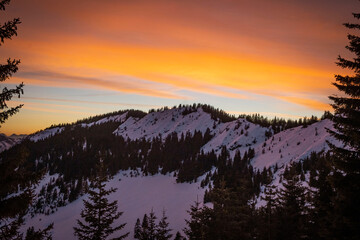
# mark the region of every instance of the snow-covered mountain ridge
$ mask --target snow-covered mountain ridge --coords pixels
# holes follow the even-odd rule
[[[265,136],[265,133],[272,130],[250,122],[243,118],[239,118],[225,123],[218,119],[213,119],[211,115],[205,111],[200,107],[185,114],[187,107],[167,109],[161,111],[153,112],[146,114],[143,118],[128,116],[128,112],[102,118],[93,122],[77,124],[85,128],[110,122],[115,122],[120,123],[113,134],[132,140],[141,139],[151,140],[157,137],[164,139],[171,134],[176,133],[179,139],[181,135],[192,134],[197,131],[203,134],[208,130],[212,136],[211,140],[201,148],[203,152],[209,152],[213,150],[218,154],[222,147],[226,147],[233,157],[236,151],[245,152],[250,147],[255,149],[255,157],[252,162],[253,167],[260,168],[273,166],[276,164],[282,166],[290,162],[297,161],[308,156],[312,152],[319,152],[323,150],[328,150],[327,141],[334,141],[326,129],[333,129],[331,120],[325,119],[305,127],[300,126],[282,131],[269,138]],[[65,127],[54,127],[43,130],[26,137],[35,142],[40,140],[44,140],[63,131]],[[1,152],[21,142],[26,136],[19,138],[14,138],[10,137],[0,139],[0,152]]]
[[[121,124],[119,126],[114,132],[115,135],[119,135],[132,140],[144,138],[148,140],[160,136],[164,139],[169,135],[175,132],[179,137],[188,133],[194,134],[195,130],[204,134],[208,129],[213,137],[210,142],[203,146],[202,150],[205,152],[209,152],[213,150],[219,154],[221,147],[226,146],[231,152],[235,153],[236,150],[243,151],[247,150],[250,146],[255,147],[265,140],[265,132],[270,129],[251,123],[244,119],[239,119],[229,122],[223,123],[218,119],[214,120],[209,113],[205,112],[200,108],[183,116],[184,108],[175,108],[159,112],[153,112],[140,119],[138,119],[131,117]]]
[[[184,115],[185,108],[174,108],[147,114],[142,118],[130,117],[126,117],[126,113],[119,115],[104,118],[95,122],[88,124],[82,124],[82,126],[90,126],[111,121],[119,122],[119,127],[112,133],[132,140],[144,138],[148,140],[161,136],[162,140],[174,132],[179,137],[188,133],[193,134],[198,131],[204,134],[207,130],[212,134],[212,139],[201,148],[205,153],[213,150],[218,154],[224,145],[233,156],[236,151],[245,152],[250,147],[255,149],[255,157],[252,162],[252,165],[257,168],[261,168],[273,166],[277,163],[280,167],[294,161],[298,161],[310,155],[311,152],[327,151],[329,149],[326,141],[335,142],[326,129],[333,129],[333,124],[331,120],[327,119],[322,120],[305,127],[300,126],[282,131],[274,135],[268,139],[264,134],[271,129],[250,122],[245,119],[241,118],[228,122],[222,122],[218,119],[214,120],[209,113],[205,112],[202,108],[198,108],[194,111]]]

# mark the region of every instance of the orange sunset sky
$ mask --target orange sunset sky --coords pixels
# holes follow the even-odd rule
[[[19,71],[14,77],[3,83],[2,87],[24,82],[24,95],[20,98],[14,98],[10,105],[25,104],[20,112],[8,120],[0,129],[5,134],[31,133],[57,123],[71,122],[85,117],[117,110],[133,108],[146,111],[152,108],[182,104],[207,103],[233,114],[246,113],[258,113],[271,117],[276,115],[284,118],[320,115],[326,110],[330,110],[328,96],[337,92],[331,84],[334,80],[334,74],[343,72],[334,64],[338,55],[348,56],[345,48],[348,30],[341,24],[353,20],[351,13],[359,9],[360,2],[356,0],[260,0],[253,1],[236,0],[62,0],[12,0],[5,12],[0,12],[1,23],[15,17],[20,17],[22,22],[18,30],[18,35],[0,47],[1,64],[9,57],[22,59]]]

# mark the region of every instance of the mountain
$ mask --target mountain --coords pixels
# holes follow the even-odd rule
[[[18,135],[14,134],[10,136],[6,136],[5,134],[0,134],[0,152],[2,152],[21,142],[27,135]]]
[[[86,191],[89,180],[93,175],[96,164],[101,157],[108,167],[108,174],[114,176],[107,186],[119,188],[111,198],[118,201],[120,210],[125,212],[118,222],[127,222],[126,230],[132,232],[136,220],[153,209],[159,217],[164,208],[169,217],[170,227],[175,231],[181,231],[185,226],[184,219],[188,217],[187,211],[197,199],[202,201],[208,189],[217,183],[220,174],[239,156],[246,160],[251,167],[249,171],[253,171],[254,193],[259,196],[265,184],[269,184],[268,180],[259,178],[265,173],[272,172],[270,183],[279,184],[286,167],[301,161],[310,156],[312,152],[328,151],[327,141],[336,143],[325,129],[333,129],[332,121],[327,119],[304,122],[266,121],[262,118],[245,116],[236,118],[207,105],[194,105],[160,109],[146,113],[134,110],[120,111],[82,120],[72,124],[65,124],[52,127],[28,136],[16,145],[3,152],[0,157],[5,159],[15,155],[21,148],[28,152],[27,161],[34,171],[44,171],[45,175],[36,188],[37,197],[27,217],[26,226],[44,227],[47,223],[55,222],[54,235],[55,239],[73,239],[73,227],[82,207],[82,200],[87,198]]]

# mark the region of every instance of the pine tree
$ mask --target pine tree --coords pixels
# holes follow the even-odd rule
[[[276,239],[307,239],[307,220],[308,211],[307,207],[305,203],[305,190],[303,186],[299,183],[297,179],[291,179],[284,183],[284,189],[280,191],[279,196],[280,205],[278,209],[281,223],[280,229],[278,229],[279,235]]]
[[[134,238],[136,239],[140,239],[141,237],[142,229],[141,225],[140,220],[138,217],[134,228]]]
[[[156,221],[157,218],[153,210],[154,209],[152,209],[149,215],[148,220],[148,236],[147,240],[156,240],[156,232],[157,228]]]
[[[189,240],[207,240],[214,239],[211,237],[217,237],[215,236],[211,236],[210,233],[210,229],[212,225],[213,221],[212,222],[213,216],[213,210],[205,206],[201,208],[200,203],[196,200],[195,204],[190,207],[190,211],[187,212],[190,214],[190,220],[186,220],[187,227],[184,229],[184,233],[185,233]]]
[[[334,190],[331,185],[329,181],[329,174],[331,171],[331,166],[327,162],[330,158],[330,154],[326,153],[325,155],[317,154],[312,154],[312,159],[317,161],[316,173],[312,173],[313,175],[310,181],[310,185],[313,189],[310,203],[311,205],[311,212],[310,210],[312,224],[310,226],[311,235],[313,239],[330,239],[334,236],[331,232],[332,220],[333,217],[331,216],[334,211],[332,201],[333,196],[334,198]]]
[[[276,186],[272,185],[271,186],[267,186],[267,187],[264,192],[266,196],[261,199],[265,201],[266,201],[266,205],[262,208],[262,212],[265,218],[264,221],[264,225],[262,228],[264,231],[264,236],[265,234],[267,240],[276,239],[276,229],[278,221],[277,222],[276,215],[276,210],[279,205],[279,202],[277,198],[277,191]]]
[[[75,235],[81,240],[102,240],[124,228],[126,223],[113,227],[114,221],[118,219],[123,213],[118,211],[117,201],[110,202],[106,197],[117,190],[113,188],[111,188],[108,190],[105,189],[108,179],[104,171],[104,167],[101,161],[99,168],[98,176],[96,176],[92,183],[93,188],[89,190],[89,200],[83,200],[84,204],[84,208],[81,212],[81,217],[85,221],[77,220],[78,227],[74,227]],[[122,235],[112,239],[123,239],[129,235],[129,232]]]
[[[42,230],[39,230],[35,231],[33,226],[27,229],[25,240],[43,240],[41,239],[47,240],[51,240],[52,238],[51,231],[53,227],[53,224],[50,224],[49,226]]]
[[[333,224],[333,237],[340,239],[360,239],[360,222],[359,218],[360,214],[360,117],[360,37],[352,34],[348,34],[349,45],[345,47],[356,57],[351,60],[339,56],[337,64],[339,67],[352,71],[354,75],[335,75],[335,82],[332,84],[341,92],[341,96],[331,96],[329,97],[333,102],[332,106],[335,111],[333,118],[335,131],[329,131],[335,138],[343,143],[343,146],[337,146],[330,144],[333,155],[333,165],[335,170],[331,177],[332,184],[335,190]],[[360,23],[345,23],[344,26],[353,31],[360,31]],[[360,13],[353,14],[355,19],[360,20]]]
[[[147,214],[144,214],[144,215],[141,226],[141,230],[139,236],[139,240],[145,240],[149,238],[149,223]]]
[[[23,88],[24,84],[22,83],[12,89],[8,89],[5,86],[0,94],[0,126],[11,116],[18,112],[22,105],[17,105],[19,106],[9,108],[6,102],[12,99],[13,96],[16,95],[19,97],[23,92]],[[14,18],[0,26],[0,47],[6,39],[11,39],[14,35],[17,36],[17,29],[19,24],[21,23],[19,18]],[[20,60],[10,59],[9,57],[6,64],[0,64],[0,82],[3,82],[11,77],[15,73],[18,71],[18,65],[20,64]],[[5,11],[5,6],[9,4],[11,0],[0,0],[0,11]]]
[[[152,209],[149,215],[145,214],[144,215],[141,225],[140,224],[140,219],[137,219],[134,229],[134,237],[135,239],[144,240],[167,240],[171,238],[173,234],[170,234],[171,230],[171,229],[168,228],[169,224],[167,221],[167,217],[164,210],[163,215],[161,219],[158,224],[156,224],[156,220],[157,218],[153,210],[154,209]]]
[[[157,240],[167,240],[171,238],[172,237],[171,230],[170,228],[169,230],[169,224],[167,220],[167,216],[165,214],[165,210],[163,210],[163,214],[161,219],[159,223],[158,223],[156,236]]]
[[[1,162],[0,167],[0,180],[1,184],[0,193],[0,239],[21,239],[23,235],[19,233],[19,229],[23,222],[23,217],[31,203],[33,196],[31,189],[26,189],[23,193],[19,194],[12,194],[13,193],[17,193],[18,186],[28,180],[31,175],[22,167],[20,167],[25,161],[26,153],[22,152],[23,153],[19,153],[16,159],[9,159],[5,162]],[[19,168],[18,171],[14,171],[18,166]]]
[[[175,236],[174,240],[184,240],[185,238],[179,233],[181,232],[177,232]]]
[[[0,195],[0,219],[1,223],[0,230],[0,238],[2,239],[20,236],[18,230],[23,221],[21,216],[24,214],[32,200],[32,196],[31,191],[24,191],[23,194],[18,194],[8,197],[8,195],[17,190],[15,189],[25,177],[20,173],[22,169],[18,172],[14,170],[25,161],[25,152],[22,156],[18,159],[13,159],[13,162],[2,160],[0,167],[0,180],[1,184]],[[7,118],[16,113],[21,106],[9,109],[6,102],[10,100],[14,94],[21,95],[23,85],[21,84],[15,89],[9,89],[5,87],[0,94],[0,128]],[[19,17],[9,21],[0,26],[0,46],[5,42],[3,41],[17,35],[17,26],[21,23]],[[14,60],[8,59],[5,65],[0,64],[0,83],[11,77],[18,69],[19,60]],[[0,11],[4,11],[6,7],[10,2],[10,0],[0,0]],[[9,218],[15,218],[15,221],[10,221]]]
[[[31,172],[27,170],[32,168],[26,161],[28,150],[22,147],[15,155],[19,155],[14,159],[7,158],[2,160],[0,164],[0,181],[1,185],[0,194],[0,239],[22,239],[24,235],[19,232],[20,225],[23,224],[23,217],[31,203],[33,198],[33,193],[29,186],[28,182],[36,183],[44,172]],[[11,100],[14,96],[20,97],[23,92],[24,83],[22,83],[11,89],[4,87],[0,94],[0,127],[11,116],[17,113],[23,105],[19,105],[15,107],[8,107],[7,102]],[[19,18],[15,18],[0,25],[0,47],[8,39],[12,39],[13,36],[17,36],[17,32],[18,26],[21,22]],[[0,82],[4,82],[11,77],[18,71],[18,67],[20,60],[8,58],[6,64],[0,64]],[[36,234],[36,239],[51,239],[51,235],[50,231],[53,225],[51,224],[43,230],[34,231],[31,233]],[[10,4],[10,0],[0,0],[0,11],[5,11],[7,5]],[[20,186],[22,193],[12,194],[18,191]]]

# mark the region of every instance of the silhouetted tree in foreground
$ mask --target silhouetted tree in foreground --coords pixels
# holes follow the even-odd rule
[[[343,146],[336,146],[330,143],[331,149],[333,155],[334,173],[330,176],[332,185],[335,191],[335,195],[333,201],[334,210],[332,214],[333,221],[332,226],[334,229],[331,233],[332,237],[344,239],[360,239],[360,171],[360,37],[352,34],[348,34],[349,44],[346,48],[356,56],[350,60],[340,57],[339,55],[337,65],[354,73],[352,76],[336,75],[334,84],[341,93],[341,96],[332,96],[328,97],[333,101],[332,107],[336,110],[333,118],[335,130],[329,132],[338,140],[343,143]],[[344,23],[345,27],[354,31],[360,31],[360,23]],[[360,13],[353,14],[355,19],[360,20]]]
[[[9,117],[18,112],[22,105],[17,105],[19,106],[9,108],[6,102],[12,99],[13,96],[16,95],[19,97],[23,92],[23,82],[13,89],[9,89],[5,87],[0,94],[0,124],[3,124]],[[9,39],[17,35],[17,29],[19,24],[21,23],[19,18],[15,18],[7,22],[0,26],[0,47],[4,42],[4,40]],[[0,64],[0,82],[3,82],[11,77],[15,73],[17,72],[20,60],[11,59],[9,58],[6,64]],[[0,11],[5,11],[5,6],[9,4],[11,0],[0,0]]]
[[[23,239],[23,234],[18,231],[23,222],[23,217],[26,213],[31,203],[33,196],[32,190],[28,186],[38,181],[42,173],[36,173],[29,171],[30,165],[26,161],[28,150],[22,146],[16,153],[16,155],[11,158],[1,161],[0,168],[0,239]],[[22,105],[8,108],[7,101],[11,100],[14,95],[20,96],[23,92],[23,83],[12,89],[4,87],[0,94],[0,126],[11,116],[18,112]],[[17,27],[21,23],[19,18],[15,18],[0,25],[0,47],[5,40],[17,35]],[[0,82],[4,82],[17,72],[20,60],[8,59],[6,64],[0,64]],[[52,224],[43,230],[35,230],[31,227],[26,235],[26,239],[51,239]],[[0,11],[4,11],[10,0],[0,0]]]
[[[79,239],[84,240],[102,240],[124,228],[126,223],[116,226],[112,226],[115,220],[117,220],[123,213],[118,211],[117,201],[110,202],[106,197],[117,190],[113,188],[111,188],[108,190],[105,189],[106,183],[108,179],[104,169],[103,163],[101,161],[99,168],[98,173],[91,185],[93,187],[88,191],[89,196],[89,200],[83,200],[84,204],[84,208],[81,212],[81,216],[83,219],[83,221],[77,220],[78,227],[74,227],[75,234]],[[126,238],[130,233],[126,233],[117,237],[113,238],[118,240]]]

